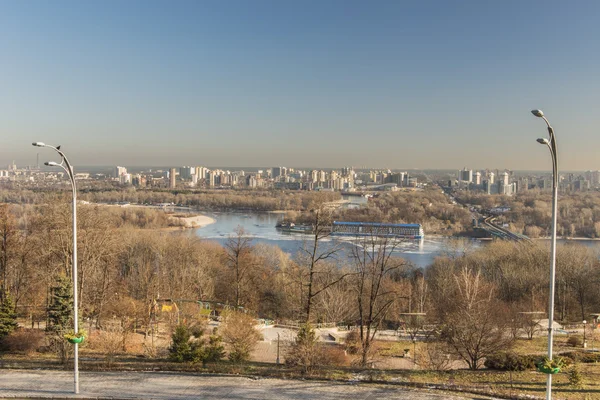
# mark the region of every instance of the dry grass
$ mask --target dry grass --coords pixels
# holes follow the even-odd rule
[[[527,395],[543,399],[545,390],[546,375],[534,371],[512,372],[512,382],[510,372],[485,370],[471,371],[463,369],[437,372],[413,369],[408,359],[409,369],[398,369],[374,370],[345,366],[333,366],[315,369],[311,376],[318,379],[376,381],[409,386],[435,385],[451,390],[474,391],[507,398]],[[255,362],[234,365],[226,361],[207,365],[205,369],[199,364],[173,363],[160,356],[154,357],[143,356],[142,344],[150,345],[150,337],[144,341],[143,335],[133,334],[127,338],[127,352],[122,352],[118,345],[122,337],[118,335],[109,337],[104,333],[96,337],[91,337],[88,343],[80,349],[82,358],[80,366],[83,370],[160,370],[238,374],[291,378],[304,377],[299,370],[282,366],[278,367],[271,363]],[[555,399],[583,400],[600,399],[600,364],[587,364],[580,363],[579,367],[583,380],[581,388],[575,388],[569,385],[569,375],[565,372],[555,375],[553,385]],[[5,354],[3,361],[4,367],[41,368],[64,368],[56,360],[55,355],[35,353],[27,355],[16,352]],[[394,342],[376,342],[377,357],[389,360],[403,356],[406,348],[413,354],[413,342],[407,340]],[[546,350],[547,338],[537,337],[532,340],[517,340],[513,350],[523,354],[543,354]],[[555,352],[571,351],[575,348],[566,345],[567,336],[557,336],[555,343]],[[155,339],[156,348],[160,350],[164,348],[170,339],[165,333]],[[106,365],[105,343],[100,339],[109,339],[110,349],[113,354],[110,365]],[[417,352],[425,350],[426,343],[416,342]]]

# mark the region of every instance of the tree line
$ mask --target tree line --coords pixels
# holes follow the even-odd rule
[[[495,207],[504,206],[510,207],[510,211],[504,213],[499,217],[499,221],[509,224],[511,231],[522,233],[533,238],[550,236],[552,209],[552,194],[548,191],[531,190],[520,192],[513,196],[491,195],[465,191],[456,192],[456,196],[462,202],[480,206],[484,209],[491,209]],[[594,191],[578,192],[559,193],[557,235],[567,237],[600,238],[600,192]]]
[[[170,203],[202,210],[244,210],[263,211],[286,210],[306,210],[317,198],[329,201],[340,200],[340,192],[322,192],[300,191],[266,190],[259,189],[253,190],[179,190],[157,189],[137,189],[133,187],[88,187],[79,188],[78,199],[94,203],[121,203],[125,202],[149,205],[153,204]],[[0,191],[0,202],[16,204],[40,204],[54,202],[61,194],[54,188],[20,188],[12,187],[8,184],[2,184],[6,187]],[[65,188],[65,193],[70,194],[70,188]]]
[[[376,333],[382,329],[406,329],[421,337],[430,337],[447,346],[445,351],[462,359],[473,369],[480,367],[484,357],[510,344],[510,340],[536,329],[531,312],[545,312],[547,299],[549,252],[542,244],[496,242],[477,249],[469,249],[469,242],[451,242],[440,256],[426,269],[416,268],[401,258],[396,250],[401,243],[400,239],[369,237],[357,239],[349,256],[341,254],[341,244],[331,240],[327,228],[335,214],[326,207],[315,205],[311,214],[315,231],[298,254],[288,255],[275,246],[256,244],[241,227],[230,235],[225,245],[203,240],[186,231],[169,232],[137,228],[143,224],[127,224],[121,215],[110,208],[93,205],[79,205],[78,210],[79,297],[82,316],[86,324],[102,327],[116,317],[125,329],[151,332],[156,315],[156,303],[162,299],[217,302],[250,312],[254,316],[285,322],[293,321],[305,325],[301,338],[313,346],[310,324],[325,322],[339,324],[354,330],[360,365],[367,365],[373,356]],[[0,208],[0,272],[3,303],[33,324],[39,321],[50,321],[57,294],[71,278],[72,235],[70,222],[71,210],[66,203],[38,206],[16,206],[4,204]],[[558,250],[556,310],[560,321],[580,321],[600,307],[600,267],[597,254],[586,246],[564,245]],[[298,350],[299,362],[312,362],[316,359]]]

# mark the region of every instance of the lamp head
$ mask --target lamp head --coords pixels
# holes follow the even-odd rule
[[[41,142],[33,142],[32,145],[35,146],[40,147],[44,147],[45,145],[45,143]]]
[[[534,116],[539,117],[540,117],[540,118],[544,116],[544,113],[540,110],[532,110],[531,112]]]
[[[43,163],[47,166],[52,166],[54,167],[59,166],[61,165],[55,162],[51,161],[49,162],[48,162]]]
[[[549,143],[548,139],[544,138],[539,138],[538,137],[537,142],[541,144],[548,145]]]
[[[583,320],[583,324],[586,324],[588,322],[585,320]]]

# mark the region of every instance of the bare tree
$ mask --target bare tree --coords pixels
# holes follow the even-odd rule
[[[10,264],[13,260],[14,242],[16,242],[18,234],[14,217],[10,212],[8,204],[1,204],[0,207],[0,301],[3,300],[7,290]]]
[[[502,314],[503,309],[495,297],[494,287],[482,279],[479,271],[474,271],[465,266],[462,270],[454,275],[454,295],[446,299],[443,304],[436,304],[442,310],[443,320],[442,337],[457,356],[465,361],[471,370],[479,369],[484,358],[501,350],[505,350],[509,348],[513,340],[505,331],[507,320]]]
[[[374,337],[386,315],[398,297],[398,284],[390,278],[393,272],[399,269],[404,263],[403,259],[392,257],[393,253],[399,243],[399,239],[370,235],[365,237],[353,248],[353,256],[355,268],[354,282],[357,305],[358,319],[361,347],[361,366],[367,365]]]
[[[301,279],[300,283],[305,312],[305,322],[310,322],[311,318],[312,307],[315,299],[320,293],[344,279],[348,274],[338,274],[337,267],[326,262],[334,257],[340,250],[340,246],[335,243],[325,246],[321,246],[323,240],[331,235],[331,226],[332,220],[331,213],[324,203],[320,203],[313,211],[313,236],[309,246],[303,248],[299,262],[307,270],[301,274]]]
[[[240,225],[235,230],[233,235],[229,236],[228,240],[225,244],[227,264],[233,272],[234,284],[234,302],[236,306],[240,306],[244,303],[243,298],[243,286],[249,278],[249,269],[253,266],[252,253],[252,239]]]
[[[218,331],[222,336],[225,342],[228,346],[229,359],[233,362],[244,362],[248,360],[251,352],[255,347],[258,341],[262,339],[262,335],[255,329],[256,320],[248,314],[236,311],[228,311],[223,313],[223,321]]]
[[[354,320],[356,317],[356,308],[354,302],[354,297],[352,291],[352,284],[349,280],[345,280],[335,285],[329,287],[321,293],[314,305],[318,315],[322,315],[325,321],[332,322],[346,322]]]

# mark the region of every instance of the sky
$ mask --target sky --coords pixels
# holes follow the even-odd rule
[[[162,165],[247,166],[413,168],[505,168],[517,170],[547,170],[551,167],[549,152],[534,140],[546,134],[544,122],[530,114],[530,109],[541,108],[556,129],[560,170],[600,169],[598,124],[600,101],[600,1],[473,0],[357,1],[228,0],[224,1],[0,1],[0,168],[14,159],[18,165],[35,164],[38,152],[42,161],[54,159],[51,150],[32,148],[33,140],[60,145],[74,165]]]

